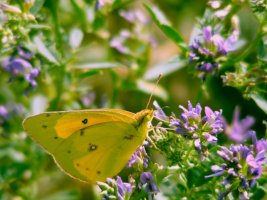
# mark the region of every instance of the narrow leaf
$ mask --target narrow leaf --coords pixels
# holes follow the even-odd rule
[[[120,63],[112,62],[101,62],[99,63],[88,63],[80,64],[75,67],[75,69],[90,69],[88,70],[95,69],[105,69],[114,68],[122,66]]]
[[[168,95],[165,89],[160,86],[155,84],[156,83],[151,83],[144,80],[141,80],[141,79],[137,81],[137,88],[141,91],[145,93],[150,94],[153,92],[154,95],[164,100],[167,100],[168,99]]]
[[[153,80],[157,79],[160,74],[164,76],[163,77],[176,71],[186,66],[186,61],[181,59],[177,57],[174,59],[172,59],[169,61],[168,62],[159,64],[152,67],[144,74],[144,79],[147,80]]]
[[[182,49],[186,51],[187,50],[187,46],[182,36],[171,26],[169,21],[168,21],[164,15],[158,8],[154,7],[152,8],[145,4],[144,6],[151,16],[153,20],[156,24],[167,37],[172,40]]]
[[[253,93],[252,95],[251,93],[251,97],[255,102],[258,106],[260,108],[267,114],[267,102],[265,98],[264,100],[264,97],[257,93]]]
[[[41,37],[35,36],[33,40],[40,54],[41,54],[51,62],[55,64],[58,64],[58,61],[56,59],[48,49],[40,38]]]

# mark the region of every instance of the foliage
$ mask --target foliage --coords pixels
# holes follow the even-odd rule
[[[267,6],[264,0],[156,1],[143,2],[128,0],[73,0],[65,1],[43,0],[7,0],[0,3],[0,125],[0,199],[69,199],[159,199],[164,197],[168,199],[266,199],[267,183],[266,153],[267,145],[266,135],[267,93]],[[135,112],[144,109],[151,93],[157,101],[154,102],[155,115],[152,126],[144,145],[138,148],[123,171],[116,177],[109,177],[107,182],[94,185],[85,184],[72,179],[59,170],[49,155],[30,139],[22,129],[22,120],[27,116],[46,111],[101,108],[119,108]],[[162,73],[162,80],[156,85],[158,75]],[[181,110],[177,112],[177,104]],[[188,102],[188,109],[184,105]]]

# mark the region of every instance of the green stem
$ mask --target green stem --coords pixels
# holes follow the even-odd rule
[[[196,103],[200,102],[201,98],[202,100],[203,94],[203,86],[201,86],[198,91],[194,104],[198,104]],[[203,84],[202,83],[202,85],[203,85]]]
[[[51,7],[50,8],[52,15],[52,20],[55,30],[56,46],[59,51],[60,51],[61,55],[61,57],[64,57],[63,45],[62,47],[63,43],[64,45],[62,38],[63,38],[60,30],[60,25],[58,17],[58,5],[59,1],[49,0],[49,3]]]
[[[55,85],[56,89],[56,97],[50,102],[50,106],[49,106],[48,110],[58,110],[60,101],[61,100],[61,96],[63,92],[64,86],[64,80],[66,72],[65,67],[62,65],[61,65],[56,68],[57,72],[56,74],[58,74],[53,78],[55,78],[54,82],[56,82],[52,85]]]
[[[111,74],[110,72],[112,78],[113,86],[114,84],[113,88],[112,95],[110,103],[110,108],[114,108],[116,105],[116,104],[118,97],[119,89],[118,91],[119,85],[119,80],[117,75],[116,72],[112,71],[111,70]]]
[[[188,158],[191,152],[194,148],[194,143],[192,140],[191,143],[192,143],[190,148],[187,152],[187,154],[186,154],[184,159],[182,160],[186,161],[186,163],[185,161],[186,165],[188,165],[187,160],[188,162]]]

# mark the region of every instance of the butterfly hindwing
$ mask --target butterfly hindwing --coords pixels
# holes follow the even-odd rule
[[[84,181],[90,182],[99,181],[105,181],[107,177],[111,177],[119,173],[125,165],[138,146],[142,145],[144,136],[140,135],[135,127],[124,122],[107,122],[105,123],[97,124],[86,128],[74,133],[61,144],[56,150],[54,154],[54,157],[59,166],[66,172],[67,172],[72,176]]]

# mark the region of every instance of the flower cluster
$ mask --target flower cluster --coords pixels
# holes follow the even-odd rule
[[[225,55],[234,50],[234,44],[237,42],[238,36],[235,32],[226,39],[222,37],[219,33],[215,33],[211,26],[205,26],[202,30],[202,35],[195,38],[190,46],[189,63],[193,63],[195,67],[195,69],[199,71],[199,76],[204,79],[205,78],[207,74],[214,74],[219,66],[219,62],[216,59],[224,55]]]
[[[150,45],[155,46],[156,44],[155,40],[151,36],[151,35],[147,33],[147,31],[150,21],[148,17],[141,11],[140,10],[130,11],[123,10],[120,12],[120,16],[125,20],[132,26],[134,26],[130,29],[121,29],[117,36],[112,37],[110,43],[110,47],[114,48],[115,49],[122,54],[129,55],[134,55],[137,51],[134,50],[138,49],[140,50],[139,45]],[[142,54],[143,51],[139,52]]]
[[[4,3],[1,0],[0,5],[0,47],[3,48],[13,48],[15,44],[19,44],[29,38],[29,33],[31,29],[28,25],[35,20],[35,17],[30,13],[28,8],[30,8],[33,3],[33,1],[24,1],[24,9],[20,9],[19,7],[11,5]]]
[[[262,164],[266,163],[267,159],[265,155],[267,148],[267,140],[262,139],[258,141],[254,133],[253,138],[253,144],[249,147],[245,145],[241,144],[236,145],[232,145],[228,148],[223,146],[221,148],[217,153],[225,161],[220,165],[214,165],[210,168],[216,173],[206,176],[206,178],[217,176],[223,176],[224,178],[222,182],[222,185],[226,186],[235,184],[236,188],[232,188],[232,192],[234,190],[238,191],[241,199],[248,199],[248,189],[254,186],[256,180],[261,176],[262,172]],[[221,196],[226,196],[228,193],[222,193]]]
[[[223,122],[221,118],[222,111],[212,111],[209,107],[205,107],[205,116],[202,117],[201,114],[202,108],[198,102],[195,108],[192,105],[190,101],[188,101],[188,109],[184,108],[183,106],[179,106],[183,111],[180,116],[180,118],[176,118],[171,120],[170,125],[176,127],[176,133],[183,135],[186,138],[194,140],[194,145],[196,149],[200,154],[202,156],[203,151],[205,151],[202,147],[203,143],[208,143],[213,144],[217,142],[217,134],[223,132]]]
[[[98,186],[99,186],[102,192],[101,192],[103,196],[102,200],[116,199],[120,200],[129,199],[127,198],[132,192],[132,187],[130,183],[124,182],[122,181],[121,177],[117,176],[116,179],[116,180],[109,178],[108,178],[106,183],[98,182]]]
[[[131,157],[129,161],[128,162],[127,167],[131,167],[137,164],[140,164],[144,167],[142,168],[146,168],[148,167],[149,157],[146,151],[144,146],[140,146],[134,153]]]
[[[11,80],[18,79],[22,77],[23,77],[24,80],[29,83],[29,86],[33,88],[37,86],[36,78],[39,74],[39,69],[35,68],[34,69],[32,65],[30,62],[32,58],[32,54],[24,49],[20,47],[18,47],[17,50],[18,57],[11,56],[8,60],[5,60],[2,64],[4,71],[5,71],[11,75],[10,81]]]

